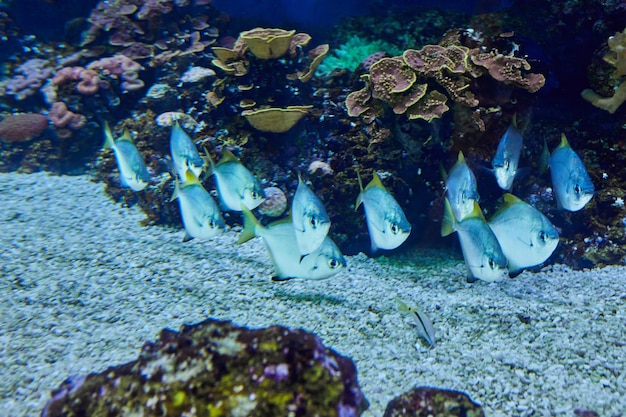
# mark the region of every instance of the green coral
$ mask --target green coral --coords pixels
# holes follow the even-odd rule
[[[384,51],[391,55],[399,55],[402,50],[384,41],[378,40],[370,41],[362,37],[354,35],[342,44],[323,60],[316,71],[317,75],[326,75],[336,69],[346,69],[350,71],[354,71],[362,61],[370,55],[376,52]]]

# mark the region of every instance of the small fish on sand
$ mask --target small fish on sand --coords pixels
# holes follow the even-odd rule
[[[180,207],[182,220],[185,230],[184,242],[188,241],[194,238],[205,239],[209,239],[222,233],[225,228],[225,224],[218,206],[210,195],[204,188],[191,170],[187,170],[182,185],[177,179],[175,190],[171,200],[178,199]]]
[[[584,165],[579,157],[571,147],[565,135],[562,133],[560,145],[550,155],[546,144],[544,142],[544,151],[542,157],[542,170],[548,167],[550,168],[551,178],[559,209],[563,209],[574,212],[582,209],[592,198],[595,191],[594,186]]]
[[[173,125],[170,137],[170,151],[176,172],[181,179],[185,179],[186,171],[189,169],[196,177],[200,177],[205,165],[205,161],[200,155],[194,143],[189,136],[181,127],[177,119]]]
[[[293,198],[291,214],[297,241],[300,252],[303,256],[312,252],[320,246],[329,232],[330,226],[330,220],[326,211],[323,205],[319,199],[304,182],[299,175],[299,183]]]
[[[241,244],[257,236],[262,237],[275,269],[276,275],[271,278],[275,281],[281,281],[293,278],[301,278],[317,280],[328,278],[335,275],[346,267],[346,261],[336,244],[327,236],[318,248],[305,256],[301,256],[297,243],[293,224],[289,218],[277,221],[265,226],[258,221],[250,210],[243,206],[244,228],[236,244]]]
[[[222,159],[215,165],[208,152],[206,154],[211,170],[210,174],[215,175],[219,198],[224,210],[235,211],[241,211],[242,205],[251,210],[259,206],[265,199],[264,191],[256,177],[240,162],[238,158],[225,148],[222,152]]]
[[[477,191],[477,182],[475,176],[469,167],[462,152],[459,152],[457,161],[447,175],[443,169],[446,187],[446,194],[455,217],[460,222],[473,211],[474,202],[479,202],[479,195]]]
[[[477,202],[474,202],[474,210],[460,222],[455,219],[450,203],[446,197],[444,216],[442,222],[442,236],[446,236],[456,231],[458,235],[465,262],[469,272],[468,282],[473,282],[477,279],[492,282],[504,279],[507,274],[507,260],[495,235],[487,223]]]
[[[518,168],[523,142],[523,138],[517,127],[516,117],[514,117],[512,122],[503,135],[498,145],[496,152],[492,161],[493,173],[499,186],[504,190],[510,191],[512,187],[514,179],[518,176],[520,172]]]
[[[371,241],[371,249],[373,253],[380,249],[391,250],[400,246],[408,237],[411,230],[411,226],[406,217],[401,207],[395,199],[385,188],[378,174],[374,172],[374,177],[364,189],[360,177],[357,173],[360,189],[360,193],[357,198],[355,209],[356,211],[362,202],[364,206],[366,219]]]
[[[488,223],[496,236],[508,261],[509,275],[514,276],[526,268],[540,264],[547,260],[557,247],[559,240],[558,232],[546,216],[530,205],[511,194],[507,193],[504,197],[504,204],[491,218]]]
[[[114,140],[109,124],[105,120],[104,127],[105,141],[103,149],[113,149],[116,159],[120,174],[121,183],[135,191],[141,191],[147,186],[150,180],[150,175],[142,157],[133,142],[129,132],[125,128],[121,137]]]
[[[430,347],[434,347],[436,342],[436,336],[434,327],[429,317],[422,311],[415,306],[410,306],[403,302],[403,301],[396,297],[396,302],[398,303],[398,307],[399,311],[408,313],[412,315],[415,319],[417,327],[418,335],[426,341]]]

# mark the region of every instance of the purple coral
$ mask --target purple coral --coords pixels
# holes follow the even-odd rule
[[[47,66],[48,60],[34,58],[27,61],[22,64],[16,69],[17,75],[16,75],[0,84],[5,95],[11,95],[17,100],[23,100],[37,93],[47,79],[51,76],[53,69]]]

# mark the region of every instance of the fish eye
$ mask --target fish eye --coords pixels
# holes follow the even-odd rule
[[[574,189],[575,194],[580,194],[582,190],[579,184],[575,184]]]
[[[335,259],[329,259],[328,264],[331,269],[335,269],[335,268],[339,267],[339,262]]]
[[[496,268],[496,264],[494,260],[492,259],[494,258],[489,258],[488,263],[490,269],[494,270]]]
[[[318,220],[315,216],[312,216],[310,219],[310,223],[313,228],[316,229],[318,225],[319,221]]]
[[[251,196],[253,199],[257,199],[261,196],[255,191],[251,191]]]
[[[505,160],[504,165],[505,170],[508,170],[510,166],[510,162],[509,160]]]
[[[542,242],[546,242],[547,238],[547,234],[543,231],[542,230],[539,234],[539,237]]]
[[[392,223],[390,227],[391,232],[395,235],[396,234],[398,234],[400,230],[399,226],[395,223]]]
[[[217,226],[215,221],[214,220],[210,220],[209,224],[210,228],[215,229]]]

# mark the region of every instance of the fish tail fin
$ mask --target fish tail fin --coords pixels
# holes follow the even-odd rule
[[[256,236],[256,230],[257,226],[262,226],[261,224],[251,211],[244,205],[242,203],[242,211],[244,227],[236,243],[239,245],[244,243],[252,239]]]
[[[540,174],[541,174],[545,173],[549,165],[549,160],[550,154],[546,140],[544,138],[544,147],[540,157],[539,164],[539,170]]]
[[[441,235],[445,237],[451,234],[455,231],[456,220],[450,203],[447,196],[444,201],[444,214],[442,220]]]
[[[204,153],[201,157],[204,161],[207,168],[205,168],[205,173],[209,176],[211,175],[216,171],[214,170],[215,166],[214,162],[210,155],[210,153],[206,147],[203,147]]]
[[[445,182],[446,178],[447,180],[448,174],[443,164],[440,161],[439,166],[440,172],[442,177]]]
[[[112,149],[115,145],[113,136],[109,125],[107,121],[105,121],[104,124],[104,129],[105,141],[103,147],[103,149]]]
[[[169,201],[172,202],[178,198],[180,193],[180,184],[178,178],[175,176],[174,175],[175,188],[173,193]]]
[[[396,296],[395,299],[398,305],[398,310],[401,312],[406,312],[410,311],[410,310],[407,304],[403,302],[400,298]]]

